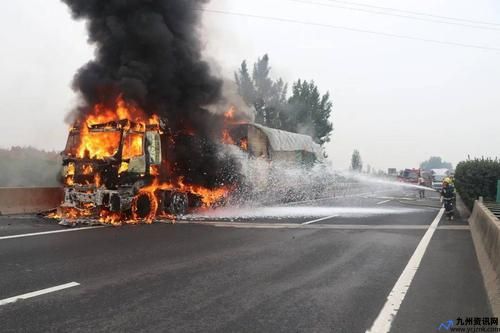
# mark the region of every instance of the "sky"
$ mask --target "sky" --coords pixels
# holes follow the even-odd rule
[[[455,164],[468,157],[499,156],[500,135],[496,135],[500,120],[500,3],[496,0],[403,0],[212,0],[205,8],[233,14],[204,12],[200,32],[203,38],[205,58],[213,64],[218,74],[228,79],[233,79],[233,73],[244,59],[252,63],[266,52],[270,57],[273,76],[291,83],[298,79],[314,80],[323,92],[331,92],[333,103],[332,120],[335,130],[325,149],[334,166],[341,169],[348,168],[353,149],[358,149],[365,164],[377,169],[417,167],[420,162],[436,155]],[[78,98],[71,88],[71,79],[78,68],[93,58],[93,49],[86,41],[85,22],[74,21],[65,5],[61,1],[32,0],[0,3],[0,41],[2,48],[0,59],[0,95],[2,120],[0,124],[0,147],[29,146],[50,150],[62,150],[65,144],[68,126],[64,118]],[[418,20],[403,17],[377,14],[366,10],[464,24],[475,27]],[[369,5],[431,14],[435,16],[419,16],[373,8]],[[497,25],[484,25],[441,19],[436,15],[493,23]],[[267,19],[236,15],[236,13],[267,17]],[[460,46],[431,42],[430,40],[464,45]],[[285,20],[308,22],[313,24],[291,23]],[[414,38],[396,38],[387,34]],[[465,45],[479,46],[494,49],[490,50]],[[286,19],[279,22],[268,18]]]

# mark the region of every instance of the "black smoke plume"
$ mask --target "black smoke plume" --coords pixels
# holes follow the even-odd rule
[[[211,74],[207,63],[202,60],[199,22],[201,14],[200,9],[209,0],[63,0],[70,8],[75,19],[86,19],[88,26],[89,42],[96,46],[95,59],[81,68],[74,77],[73,88],[83,96],[83,104],[72,114],[78,119],[85,115],[97,103],[113,105],[120,94],[126,100],[137,104],[149,114],[157,114],[166,121],[173,133],[188,130],[196,135],[196,139],[191,140],[181,139],[175,146],[174,151],[167,159],[177,167],[176,172],[190,182],[213,187],[228,180],[221,176],[221,170],[235,163],[219,158],[215,146],[216,137],[223,122],[219,117],[209,113],[202,107],[218,103],[221,98],[222,81]]]

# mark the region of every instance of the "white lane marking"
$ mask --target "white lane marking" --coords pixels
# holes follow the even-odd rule
[[[307,200],[290,202],[285,205],[286,206],[292,206],[297,204],[313,202],[325,201],[330,200],[341,199],[346,198],[359,197],[381,193],[389,192],[389,190],[383,190],[381,191],[367,192],[356,194],[334,196],[323,198]]]
[[[81,285],[80,284],[76,282],[72,282],[64,284],[44,289],[28,293],[0,300],[0,306],[15,302],[19,300],[23,300],[50,293],[69,288],[77,286]]]
[[[375,204],[379,205],[382,205],[383,204],[391,201],[391,199],[389,199],[387,200],[381,201]]]
[[[441,208],[434,220],[427,230],[405,268],[387,298],[387,300],[370,329],[365,332],[369,333],[387,333],[390,331],[392,323],[404,299],[427,248],[433,235],[444,213],[444,208]]]
[[[186,225],[190,224],[195,225],[201,225],[213,227],[228,228],[265,229],[329,229],[352,230],[427,230],[430,225],[403,225],[399,224],[381,225],[351,224],[314,224],[306,225],[294,223],[273,223],[251,222],[231,222],[209,221],[180,221],[175,224]],[[467,225],[441,225],[436,228],[440,230],[463,230],[467,231],[471,228]],[[159,222],[157,223],[172,224],[167,222]]]
[[[424,230],[429,227],[425,225],[346,225],[324,224],[313,224],[309,225],[295,224],[261,224],[247,223],[235,224],[216,223],[209,225],[215,227],[227,228],[268,229],[325,229],[348,230]]]
[[[59,233],[70,232],[88,230],[99,228],[103,228],[107,226],[94,226],[92,227],[86,227],[70,229],[58,230],[42,232],[33,233],[21,234],[5,236],[0,236],[0,240],[12,239],[17,238],[29,237],[43,235]]]
[[[396,200],[397,200],[416,201],[416,198],[414,197],[382,197],[378,196],[380,197],[373,197],[371,198],[378,199],[383,199],[381,200],[388,199],[389,201]]]
[[[303,225],[307,225],[322,221],[332,218],[340,216],[338,214],[336,215],[332,215],[317,219],[309,221],[308,221],[300,224]]]
[[[442,225],[437,228],[440,230],[470,230],[470,226],[468,225]]]

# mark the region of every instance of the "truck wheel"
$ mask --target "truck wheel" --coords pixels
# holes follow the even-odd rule
[[[148,222],[152,222],[156,216],[157,204],[156,198],[155,198],[153,193],[145,192],[144,193],[140,193],[133,199],[132,206],[132,217],[136,220]]]
[[[114,194],[114,195],[111,196],[110,201],[110,210],[113,212],[120,212],[121,210],[121,203],[119,195]]]
[[[186,214],[188,207],[188,197],[186,193],[180,192],[172,192],[170,196],[169,197],[169,201],[165,203],[166,212],[175,215],[182,215]]]

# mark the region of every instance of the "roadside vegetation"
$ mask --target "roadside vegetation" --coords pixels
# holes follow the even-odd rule
[[[271,68],[267,54],[255,62],[251,75],[246,61],[243,61],[239,69],[235,73],[235,80],[238,87],[238,92],[246,104],[255,110],[255,122],[262,125],[287,131],[304,134],[311,136],[315,142],[322,144],[329,142],[333,129],[333,124],[329,121],[333,106],[329,92],[321,94],[319,88],[314,81],[310,81],[299,79],[291,85],[291,96],[287,95],[289,86],[282,78],[275,80],[270,77]]]
[[[452,163],[444,161],[441,157],[437,156],[432,156],[427,160],[425,161],[420,164],[420,168],[424,170],[439,169],[448,169],[452,171],[453,167]]]
[[[60,185],[59,179],[61,164],[61,160],[60,155],[56,152],[49,152],[29,147],[13,147],[10,149],[0,149],[0,187],[51,187]]]
[[[500,162],[498,159],[482,158],[477,158],[460,162],[457,166],[455,172],[455,176],[456,188],[466,205],[472,209],[474,202],[479,196],[483,196],[484,200],[491,201],[496,200],[497,182],[500,178]]]
[[[361,156],[358,150],[354,150],[352,155],[351,160],[350,170],[357,172],[361,172],[363,168],[363,164],[362,161]]]

